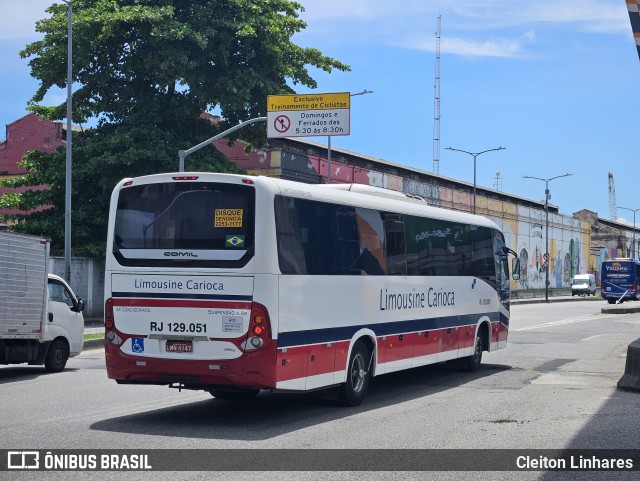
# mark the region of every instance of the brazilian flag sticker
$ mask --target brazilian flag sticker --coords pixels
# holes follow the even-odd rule
[[[227,235],[226,238],[225,246],[235,248],[244,247],[244,235]]]

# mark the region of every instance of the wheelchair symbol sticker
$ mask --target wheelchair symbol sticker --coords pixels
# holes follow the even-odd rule
[[[144,338],[132,338],[132,351],[135,353],[143,353],[144,351]]]

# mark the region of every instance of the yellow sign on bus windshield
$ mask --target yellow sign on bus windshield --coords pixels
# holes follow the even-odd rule
[[[214,227],[230,228],[228,227],[242,227],[243,209],[215,209]]]

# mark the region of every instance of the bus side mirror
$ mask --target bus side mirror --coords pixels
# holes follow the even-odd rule
[[[516,281],[520,279],[520,260],[519,258],[515,258],[513,259],[512,260],[512,279]]]

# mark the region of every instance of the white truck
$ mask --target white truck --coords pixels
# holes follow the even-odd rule
[[[0,231],[0,364],[14,364],[27,363],[31,365],[44,365],[47,371],[54,372],[64,369],[69,357],[78,355],[82,350],[84,343],[84,320],[82,314],[84,307],[84,300],[77,298],[69,286],[62,278],[48,273],[49,255],[49,242],[44,238]]]

